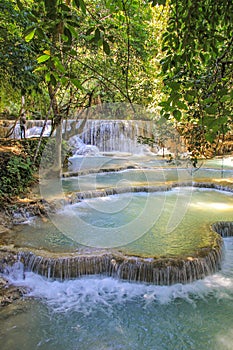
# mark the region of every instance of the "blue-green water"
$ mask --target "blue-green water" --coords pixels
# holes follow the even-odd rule
[[[178,187],[166,192],[143,193],[127,193],[119,195],[87,199],[73,205],[67,205],[55,215],[51,215],[51,222],[38,219],[32,221],[28,224],[18,226],[15,231],[7,233],[1,236],[1,243],[5,245],[13,243],[18,247],[28,247],[64,253],[75,251],[82,245],[94,248],[112,248],[120,250],[127,254],[151,257],[165,256],[169,257],[180,256],[190,256],[199,249],[207,247],[213,243],[213,233],[209,230],[212,223],[219,221],[233,221],[233,193],[208,189],[202,189],[190,187],[179,188]]]
[[[142,350],[188,350],[193,349],[228,350],[232,349],[233,326],[233,238],[224,239],[226,251],[224,263],[221,271],[214,275],[188,285],[154,286],[141,283],[137,284],[118,281],[111,278],[91,277],[61,282],[48,280],[32,273],[27,273],[24,280],[20,271],[14,281],[15,284],[30,286],[29,298],[1,310],[0,319],[1,323],[0,336],[1,350],[29,350],[33,349],[50,350],[120,350]]]
[[[49,280],[30,272],[24,273],[20,263],[8,271],[7,277],[13,284],[28,287],[29,291],[24,299],[0,310],[0,350],[119,350],[233,350],[233,238],[224,238],[225,255],[221,271],[204,279],[187,285],[157,286],[141,283],[130,283],[101,276],[84,277],[76,280],[57,281]],[[169,243],[156,244],[159,253],[173,254],[172,249],[183,249],[185,232],[191,234],[186,243],[189,244],[191,239],[202,241],[208,239],[208,235],[203,238],[202,233],[207,230],[211,222],[222,220],[232,221],[233,211],[233,194],[210,190],[204,191],[198,189],[190,193],[187,187],[178,197],[176,189],[163,195],[158,193],[149,196],[150,207],[153,213],[155,198],[160,197],[160,204],[155,211],[156,220],[149,230],[149,237],[153,237],[163,223]],[[103,228],[106,223],[111,229],[138,217],[138,203],[145,205],[146,194],[127,195],[87,200],[75,205],[66,207],[60,213],[65,219],[69,211],[69,220],[64,220],[65,226],[77,216],[90,225]],[[114,186],[128,185],[145,183],[150,184],[183,179],[183,175],[175,169],[168,170],[158,169],[158,164],[153,158],[147,162],[136,160],[141,165],[155,168],[141,171],[130,170],[114,174],[87,175],[82,177],[63,180],[64,191],[76,191]],[[36,220],[27,225],[22,225],[13,233],[1,237],[2,243],[11,243],[21,246],[47,248],[52,251],[73,251],[79,247],[79,241],[59,231],[51,222],[44,222]],[[190,174],[189,168],[185,170],[185,176],[199,176],[206,179],[217,178],[232,178],[232,165],[223,164],[226,172],[222,172],[221,160],[207,162],[206,167]],[[152,246],[147,234],[129,243],[128,248],[137,253],[139,246],[143,245],[148,254]],[[186,193],[186,200],[182,202],[183,194]],[[95,163],[92,158],[89,168]],[[120,159],[118,164],[126,161]],[[177,239],[181,237],[182,245]]]

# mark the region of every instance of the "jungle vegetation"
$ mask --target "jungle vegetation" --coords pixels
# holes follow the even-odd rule
[[[0,0],[0,87],[1,91],[0,112],[3,119],[12,116],[16,121],[22,111],[27,113],[28,118],[52,119],[54,130],[56,129],[57,161],[57,169],[61,166],[59,156],[61,152],[61,124],[63,119],[72,117],[90,106],[107,103],[124,102],[141,105],[172,123],[187,140],[190,152],[195,156],[205,155],[208,148],[214,147],[232,131],[233,69],[233,1],[226,0],[91,0]]]

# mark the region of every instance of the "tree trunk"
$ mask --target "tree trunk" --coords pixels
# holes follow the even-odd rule
[[[61,176],[62,169],[61,148],[62,150],[62,123],[63,119],[59,112],[59,109],[56,97],[56,92],[51,83],[49,83],[48,88],[50,99],[51,101],[54,118],[53,127],[53,131],[56,130],[55,144],[54,155],[54,159],[53,168],[52,170],[54,174],[55,175],[59,177]]]

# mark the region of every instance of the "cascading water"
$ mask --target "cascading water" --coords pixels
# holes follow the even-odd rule
[[[176,284],[172,286],[156,286],[148,284],[124,282],[107,277],[88,276],[80,279],[60,281],[45,278],[31,272],[25,272],[22,265],[15,266],[9,272],[8,279],[17,286],[29,287],[27,297],[23,300],[2,310],[0,317],[1,326],[0,333],[1,350],[35,349],[52,350],[72,350],[77,349],[88,350],[105,349],[118,350],[139,350],[144,349],[148,350],[195,349],[232,350],[233,296],[233,238],[225,238],[225,257],[221,271],[204,279],[186,285]]]
[[[150,138],[153,137],[153,122],[134,120],[87,120],[84,129],[80,134],[79,128],[83,121],[68,120],[63,122],[63,133],[72,131],[74,135],[71,138],[70,142],[71,146],[74,146],[74,154],[79,155],[94,155],[98,154],[98,150],[105,153],[112,152],[137,153],[150,153],[150,147],[146,145],[143,145],[138,142],[138,137],[141,136]],[[27,121],[26,126],[26,137],[28,138],[40,136],[44,122],[43,120],[37,120],[33,121]],[[16,138],[20,138],[20,127],[18,122],[11,137]],[[51,123],[50,119],[47,123],[43,136],[49,136],[51,129]],[[158,146],[154,151],[159,151]]]
[[[139,153],[149,152],[149,146],[139,144],[137,137],[142,136],[153,137],[153,123],[146,121],[124,120],[88,120],[86,123],[85,128],[81,136],[83,143],[97,146],[101,152],[112,152]]]
[[[93,174],[94,164],[98,160],[93,156],[93,164],[86,162],[84,171],[90,167],[92,173],[78,178],[68,178],[63,181],[67,193],[61,201],[66,204],[55,218],[61,218],[65,228],[77,215],[92,228],[84,234],[84,239],[90,234],[94,223],[97,227],[105,224],[114,229],[138,215],[139,206],[148,194],[151,211],[145,213],[144,221],[142,216],[138,224],[147,223],[154,212],[158,214],[158,222],[148,233],[127,245],[107,251],[103,248],[93,250],[85,247],[52,226],[48,222],[32,220],[29,225],[23,224],[16,231],[0,235],[6,253],[8,246],[12,253],[12,261],[17,260],[16,265],[10,266],[5,260],[3,276],[16,286],[28,288],[25,298],[3,310],[0,316],[1,325],[0,336],[1,350],[35,349],[50,350],[72,350],[76,349],[89,350],[132,350],[142,350],[200,349],[223,350],[232,349],[233,297],[233,265],[232,212],[233,205],[232,192],[221,192],[215,190],[232,190],[232,161],[227,171],[219,173],[218,169],[192,173],[192,178],[187,180],[182,174],[188,169],[182,169],[177,176],[173,168],[156,170],[158,164],[156,159],[138,161],[135,170],[103,174],[99,165],[98,173]],[[177,218],[185,209],[181,199],[192,191],[192,200],[188,201],[189,214],[182,217],[182,226],[178,225]],[[117,198],[132,204],[128,210],[125,206],[116,216],[113,210],[118,207]],[[111,152],[112,142],[107,136],[114,132],[110,127],[106,133],[106,148],[102,144],[103,152]],[[174,182],[178,185],[192,185],[192,190],[187,187],[177,194]],[[156,234],[165,222],[166,230],[161,230],[165,235],[156,241]],[[162,190],[166,190],[166,206],[161,206],[161,199],[164,194]],[[150,172],[142,174],[138,168],[144,166],[150,168]],[[92,139],[98,139],[97,128],[93,127]],[[173,211],[172,220],[166,221],[167,215]],[[170,224],[176,225],[178,230],[170,231]],[[197,189],[196,186],[213,187],[213,189]],[[99,203],[104,212],[96,213]],[[115,128],[120,131],[123,125],[118,124]],[[74,225],[77,232],[82,225]],[[132,152],[131,144],[126,152]],[[222,254],[222,244],[224,240],[224,254]],[[99,157],[102,166],[104,157]],[[214,186],[210,183],[215,177]],[[159,263],[154,267],[155,259]],[[125,145],[121,151],[126,151]],[[163,210],[160,216],[160,206]],[[214,239],[217,244],[212,244]]]
[[[22,228],[15,237],[15,245],[26,248],[14,252],[24,264],[25,268],[50,278],[58,278],[62,280],[92,274],[100,274],[130,281],[143,281],[161,285],[191,282],[213,273],[219,269],[222,261],[222,239],[214,231],[224,236],[231,234],[231,224],[225,224],[231,217],[233,202],[230,193],[213,190],[192,189],[188,187],[183,189],[154,187],[149,188],[149,192],[142,187],[143,191],[140,195],[140,187],[135,192],[123,194],[125,189],[120,190],[120,194],[114,195],[110,192],[104,191],[104,197],[98,195],[98,191],[88,195],[80,194],[73,204],[68,204],[53,217],[59,229],[68,236],[65,241],[58,230],[51,229],[47,223],[39,222]],[[94,239],[98,246],[103,241],[105,245],[111,231],[117,242],[120,236],[121,247],[111,249],[79,246]],[[211,222],[225,219],[222,223],[214,224],[211,232]],[[7,235],[2,237],[2,244],[7,245]],[[136,223],[139,217],[139,231],[131,223]],[[77,241],[76,245],[70,246],[69,237],[73,242]],[[141,211],[147,204],[147,209],[142,216]],[[171,207],[177,215],[170,216]],[[176,220],[179,216],[182,221],[182,225]],[[215,207],[215,216],[210,215]],[[32,239],[27,242],[29,233]],[[94,236],[99,232],[99,238]],[[46,249],[51,252],[46,254]],[[195,221],[198,216],[199,222]],[[124,211],[119,210],[124,207]]]

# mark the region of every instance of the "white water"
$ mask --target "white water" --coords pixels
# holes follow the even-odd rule
[[[31,289],[24,301],[15,306],[10,306],[8,310],[4,309],[0,316],[1,324],[0,336],[1,350],[29,350],[33,349],[54,350],[119,350],[145,350],[187,350],[194,349],[225,350],[232,349],[233,299],[233,238],[224,239],[226,247],[226,254],[222,270],[214,275],[188,285],[155,286],[117,281],[111,278],[87,277],[80,279],[61,282],[48,280],[32,273],[27,272],[24,279],[20,268],[12,273],[7,277],[16,285],[27,286]]]
[[[68,120],[63,122],[63,134],[67,130],[71,130],[71,124],[75,122],[76,135],[72,137],[71,144],[75,146],[74,153],[76,155],[95,155],[99,152],[110,152],[114,151],[139,154],[150,153],[150,147],[146,145],[141,144],[137,141],[137,137],[142,135],[149,137],[153,136],[153,123],[137,120],[87,120],[84,129],[80,134],[79,127],[82,123],[82,120],[77,121],[73,120]],[[26,138],[39,137],[41,133],[43,125],[43,120],[37,120],[33,121],[28,121],[26,125]],[[43,136],[49,136],[51,131],[51,123],[50,119],[47,123]],[[12,137],[20,138],[20,126],[18,122],[16,126]]]

